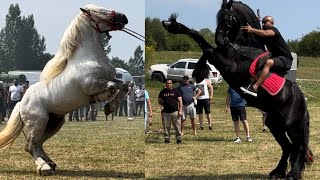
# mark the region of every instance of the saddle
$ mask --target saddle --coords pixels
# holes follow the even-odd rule
[[[264,83],[260,86],[264,89],[272,96],[273,96],[277,95],[282,88],[285,82],[285,78],[282,77],[274,73],[269,73],[268,78],[263,82]],[[271,54],[267,51],[258,56],[251,64],[249,70],[250,75],[256,80],[259,76],[260,75],[265,63],[265,61],[271,57]]]

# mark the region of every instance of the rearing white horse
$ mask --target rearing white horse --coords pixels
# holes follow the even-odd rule
[[[59,131],[65,121],[63,116],[67,113],[87,104],[93,100],[108,100],[110,105],[110,112],[119,104],[127,92],[128,88],[127,84],[117,83],[114,82],[115,68],[107,58],[101,43],[101,33],[108,33],[109,31],[122,30],[128,21],[125,15],[114,11],[109,11],[104,8],[90,4],[85,6],[71,23],[65,32],[60,44],[59,49],[54,58],[47,63],[41,75],[41,81],[31,86],[23,97],[21,102],[17,103],[5,128],[0,134],[0,148],[10,145],[18,136],[22,130],[26,136],[27,142],[25,149],[33,158],[37,166],[37,173],[40,175],[51,175],[55,171],[56,165],[45,152],[43,148],[43,143],[49,138]]]

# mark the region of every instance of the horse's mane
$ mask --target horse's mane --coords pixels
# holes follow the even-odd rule
[[[253,27],[257,29],[261,29],[261,27],[259,21],[259,20],[255,14],[255,13],[249,6],[245,4],[240,1],[234,1],[232,5],[232,8],[236,13],[242,21],[242,25],[247,25],[248,22],[252,27]]]
[[[80,22],[82,19],[81,14],[80,14],[76,16],[76,17],[71,23],[66,30],[60,43],[60,46],[55,56],[49,61],[48,62],[44,68],[41,74],[40,81],[44,81],[49,82],[63,71],[67,64],[68,60],[70,60],[78,46],[80,45],[81,34],[81,30],[84,23]]]

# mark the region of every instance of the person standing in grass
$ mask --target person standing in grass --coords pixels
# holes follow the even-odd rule
[[[148,127],[151,126],[152,122],[151,117],[152,119],[152,113],[153,115],[152,109],[151,100],[150,102],[149,94],[147,90],[143,89],[144,91],[144,110],[145,114],[144,112],[145,120],[145,133],[148,133]]]
[[[196,113],[200,115],[199,116],[200,130],[204,130],[203,123],[203,108],[204,110],[207,118],[209,129],[210,130],[212,130],[212,123],[210,107],[210,102],[213,98],[213,88],[209,79],[204,79],[203,81],[199,83],[195,83],[195,85],[199,90],[200,88],[201,92],[200,96],[197,97]]]
[[[241,139],[239,135],[240,133],[240,128],[239,121],[241,121],[243,125],[246,134],[247,140],[248,142],[252,142],[252,138],[250,136],[249,130],[249,126],[246,117],[246,110],[245,105],[246,107],[246,102],[236,91],[229,87],[228,87],[226,100],[225,109],[226,114],[230,108],[233,123],[234,121],[234,126],[236,135],[236,139],[233,141],[236,143],[240,143],[241,141]]]
[[[189,78],[188,76],[184,76],[182,82],[178,88],[178,89],[182,96],[183,110],[183,112],[181,120],[181,133],[183,136],[183,129],[184,131],[187,116],[189,115],[189,116],[191,120],[191,124],[194,136],[196,133],[196,126],[195,121],[196,115],[196,111],[194,102],[201,93],[201,92],[202,91],[192,84],[189,83]]]
[[[172,80],[168,79],[169,80],[166,80],[165,88],[160,91],[158,98],[158,102],[163,108],[162,113],[162,117],[164,122],[165,130],[164,135],[165,143],[170,143],[170,135],[171,123],[172,123],[176,133],[176,143],[178,144],[182,142],[181,137],[181,122],[180,118],[182,115],[182,99],[180,93],[177,89],[173,88]]]

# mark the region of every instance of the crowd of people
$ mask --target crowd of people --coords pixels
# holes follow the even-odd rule
[[[9,118],[12,111],[15,106],[21,99],[29,87],[29,81],[27,81],[24,83],[23,84],[18,82],[15,78],[12,83],[8,85],[0,81],[0,120],[1,122],[5,122]]]
[[[200,83],[191,83],[188,76],[184,76],[181,83],[174,88],[172,80],[167,79],[164,86],[160,91],[158,97],[158,101],[161,111],[161,118],[164,137],[164,143],[170,143],[170,131],[172,131],[171,126],[173,127],[177,145],[182,142],[182,137],[184,134],[186,123],[189,115],[191,122],[191,126],[193,134],[196,135],[198,130],[204,130],[203,116],[203,112],[205,113],[207,118],[209,131],[213,130],[210,107],[213,97],[213,89],[210,80],[206,79]],[[239,143],[243,140],[240,137],[240,121],[242,122],[245,133],[246,139],[249,143],[253,141],[250,135],[249,124],[247,120],[246,109],[246,101],[235,91],[232,88],[228,87],[226,94],[225,113],[230,112],[234,126],[236,138],[234,140],[235,143]],[[149,126],[151,125],[152,109],[149,94],[146,98],[146,112],[150,112],[145,117],[145,134],[150,132]],[[263,133],[267,131],[264,122],[267,113],[262,112]],[[196,120],[197,116],[199,121],[199,125],[197,129]]]

